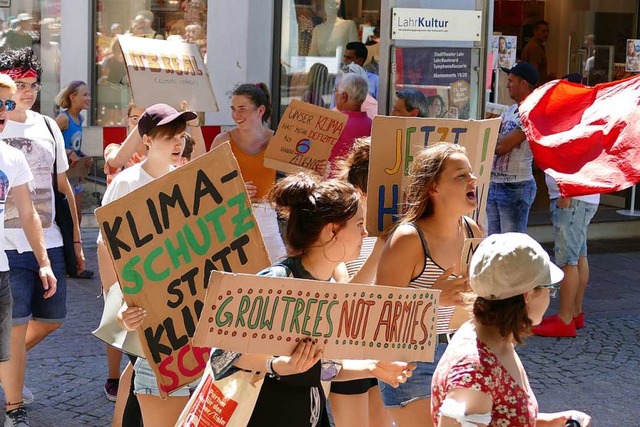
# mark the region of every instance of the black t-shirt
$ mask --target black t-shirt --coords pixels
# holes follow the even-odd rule
[[[304,427],[308,426],[329,427],[330,425],[326,409],[326,401],[320,380],[321,376],[321,362],[319,362],[310,369],[304,373],[283,377],[276,379],[266,376],[251,418],[247,427]],[[257,274],[262,276],[289,277],[316,280],[302,265],[300,258],[296,257],[291,257],[277,263]]]

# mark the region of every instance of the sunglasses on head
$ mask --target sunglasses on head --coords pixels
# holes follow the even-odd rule
[[[7,111],[12,111],[14,110],[16,106],[16,102],[12,100],[0,100],[0,109],[4,109]]]

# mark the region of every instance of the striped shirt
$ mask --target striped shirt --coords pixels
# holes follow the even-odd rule
[[[416,229],[420,238],[425,256],[425,263],[422,272],[415,278],[410,281],[408,287],[416,289],[430,289],[436,281],[446,270],[433,261],[429,255],[427,243],[425,238],[423,232],[417,224],[413,223],[406,223]],[[439,334],[450,334],[456,331],[449,328],[450,323],[456,306],[445,306],[441,305],[438,307],[436,333]],[[462,217],[467,231],[467,237],[472,238],[473,232],[466,218]],[[458,276],[451,275],[454,278]]]
[[[360,269],[368,258],[372,252],[376,242],[378,238],[374,237],[367,237],[363,239],[361,250],[359,256],[356,260],[345,262],[349,277],[352,278]]]

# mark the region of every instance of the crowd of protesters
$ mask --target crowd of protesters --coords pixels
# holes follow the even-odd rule
[[[450,143],[435,143],[423,149],[411,162],[405,193],[408,207],[395,225],[377,239],[368,239],[365,224],[369,149],[372,121],[361,108],[370,90],[366,75],[346,71],[336,84],[335,107],[349,117],[344,130],[329,159],[315,170],[278,179],[275,170],[264,167],[264,153],[274,133],[265,126],[271,115],[270,93],[265,83],[245,83],[234,89],[230,106],[236,127],[217,136],[211,150],[228,141],[244,176],[246,189],[273,265],[257,274],[269,276],[441,290],[437,317],[437,343],[434,362],[354,361],[325,360],[316,340],[302,339],[292,354],[246,354],[213,348],[209,362],[217,380],[245,371],[268,371],[249,420],[248,426],[372,426],[478,425],[561,426],[573,416],[589,426],[589,416],[580,412],[541,413],[515,348],[539,323],[542,336],[560,321],[580,328],[584,321],[581,306],[586,258],[586,230],[594,202],[554,198],[557,268],[540,245],[524,234],[530,200],[530,153],[516,113],[509,111],[498,141],[490,194],[489,233],[472,258],[469,271],[462,271],[458,263],[465,238],[483,237],[483,227],[465,215],[476,208],[476,176],[464,148]],[[26,405],[34,398],[24,384],[27,352],[65,322],[67,276],[55,192],[66,195],[75,251],[74,270],[87,277],[76,202],[77,191],[66,176],[70,166],[81,161],[81,112],[87,105],[87,84],[79,81],[70,83],[58,98],[64,111],[55,121],[31,110],[41,87],[42,68],[30,47],[0,53],[0,308],[0,380],[6,397],[6,426],[29,427]],[[102,202],[107,205],[206,152],[197,114],[184,103],[179,108],[159,103],[145,109],[128,106],[129,133],[125,142],[105,148],[105,171],[110,180]],[[107,347],[109,371],[104,393],[116,403],[113,426],[173,426],[199,381],[195,381],[162,398],[155,375],[145,357],[133,357],[121,375],[119,351]],[[520,103],[537,83],[537,70],[521,62],[508,71],[511,96]],[[430,103],[422,93],[410,89],[397,93],[393,115],[427,117]],[[105,296],[120,289],[109,254],[100,236],[98,240],[99,271]],[[146,317],[145,307],[127,306],[123,299],[116,319],[122,329],[134,333]],[[562,212],[568,208],[584,211],[578,237],[563,235]],[[570,282],[558,319],[542,320],[552,294]],[[473,314],[465,323],[453,321],[455,310],[468,306]],[[523,207],[513,203],[513,182],[525,199]],[[277,220],[286,222],[282,235]]]

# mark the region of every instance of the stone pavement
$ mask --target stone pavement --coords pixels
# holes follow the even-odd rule
[[[594,426],[640,426],[640,409],[637,402],[640,385],[640,295],[637,288],[640,269],[640,242],[602,243],[590,244],[591,279],[586,298],[587,326],[576,339],[529,338],[526,345],[519,350],[542,411],[549,412],[575,408],[589,413],[594,417]],[[102,298],[96,298],[100,291],[99,280],[68,280],[68,322],[28,354],[27,383],[35,396],[35,402],[28,406],[32,427],[110,426],[113,403],[107,401],[102,389],[106,375],[106,364],[103,344],[90,334],[97,325],[102,311]],[[95,252],[96,229],[85,229],[82,234],[89,268],[97,271]],[[0,410],[0,422],[4,423],[4,413]]]

